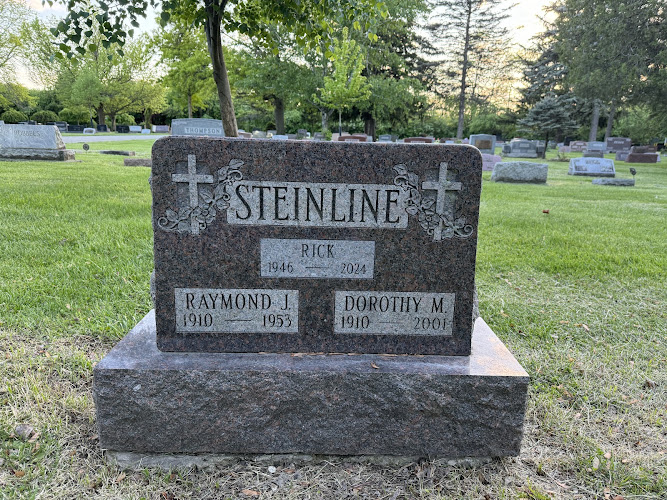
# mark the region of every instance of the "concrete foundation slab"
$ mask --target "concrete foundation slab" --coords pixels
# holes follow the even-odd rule
[[[475,322],[471,356],[448,356],[315,354],[207,353],[160,352],[156,346],[155,316],[153,310],[94,368],[94,395],[101,448],[118,452],[189,454],[299,454],[322,455],[387,455],[413,457],[492,457],[519,454],[529,376],[481,318]]]

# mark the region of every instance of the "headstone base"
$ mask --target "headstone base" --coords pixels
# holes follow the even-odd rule
[[[599,178],[592,180],[592,184],[599,185],[624,186],[635,186],[635,180],[633,179]]]
[[[0,159],[14,159],[37,160],[66,161],[75,160],[75,151],[63,149],[43,149],[21,148],[0,148]]]
[[[289,454],[264,454],[260,455],[234,454],[198,454],[194,455],[182,454],[119,452],[107,450],[105,454],[108,461],[125,470],[139,470],[147,468],[155,468],[165,470],[182,469],[196,467],[200,469],[219,465],[226,466],[237,464],[241,462],[252,462],[256,464],[273,465],[291,464],[300,465],[333,462],[341,456],[321,455]],[[388,467],[401,467],[419,462],[424,457],[416,456],[362,455],[344,457],[345,462]],[[477,468],[494,461],[493,457],[474,457],[452,458],[443,457],[436,460],[441,463],[462,468]]]
[[[338,455],[386,455],[410,457],[486,457],[519,455],[529,378],[526,372],[480,317],[476,320],[470,356],[418,356],[225,353],[168,353],[157,350],[154,311],[149,313],[94,369],[94,395],[101,448],[118,452],[181,454],[277,454]]]

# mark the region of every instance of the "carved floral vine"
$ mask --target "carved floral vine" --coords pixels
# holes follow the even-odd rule
[[[431,198],[424,198],[419,187],[419,179],[418,175],[410,171],[402,164],[397,164],[393,169],[397,174],[394,180],[394,184],[398,186],[408,194],[405,205],[405,210],[409,215],[416,216],[419,224],[429,235],[433,236],[436,228],[441,224],[441,238],[451,238],[455,236],[461,238],[466,238],[472,235],[474,230],[472,225],[467,225],[464,217],[454,219],[444,214],[437,213],[434,207],[436,201]]]
[[[244,178],[240,168],[244,163],[241,159],[232,159],[227,166],[221,168],[216,172],[217,182],[212,185],[202,185],[199,189],[199,204],[195,207],[183,207],[178,210],[166,209],[165,216],[158,218],[158,226],[166,231],[191,232],[194,224],[200,230],[204,229],[215,219],[217,212],[226,210],[230,205],[231,196],[226,189]]]

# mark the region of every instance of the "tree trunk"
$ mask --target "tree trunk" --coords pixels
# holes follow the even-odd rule
[[[338,131],[339,135],[342,135],[342,112],[339,108],[338,112],[339,116],[339,129]]]
[[[321,115],[321,121],[322,131],[323,133],[327,131],[328,129],[328,122],[329,114],[326,110],[322,110],[320,111]]]
[[[152,114],[150,110],[148,109],[147,108],[144,112],[144,128],[150,128],[151,125],[150,120]]]
[[[364,121],[364,133],[368,136],[372,137],[375,140],[376,121],[370,112],[366,112],[362,114]]]
[[[285,135],[284,112],[285,114],[284,106],[284,102],[280,97],[275,97],[274,102],[274,113],[276,129],[278,135]]]
[[[206,39],[213,70],[213,77],[216,84],[220,104],[221,116],[225,135],[229,137],[238,137],[238,131],[234,108],[232,100],[230,85],[222,48],[221,29],[221,19],[228,0],[218,0],[205,2],[207,15],[205,26]]]
[[[591,129],[589,135],[589,142],[597,141],[597,135],[598,127],[600,112],[600,101],[596,99],[594,102],[593,113],[591,119]]]
[[[105,124],[105,116],[104,107],[105,106],[101,105],[97,108],[98,124],[99,125],[101,125]]]
[[[463,134],[464,124],[464,119],[466,95],[466,82],[468,66],[468,56],[470,41],[470,30],[472,10],[472,2],[468,8],[467,14],[465,35],[463,56],[461,80],[461,86],[459,96],[459,107],[458,122],[456,138],[461,139]]]
[[[546,152],[548,145],[549,138],[549,134],[547,131],[544,143],[545,144],[544,149],[542,155],[542,159],[546,159]]]
[[[115,113],[110,115],[111,121],[111,131],[116,131],[116,115]]]
[[[604,139],[606,143],[608,138],[612,136],[613,123],[615,115],[616,107],[616,101],[614,98],[611,102],[610,107],[605,135]]]
[[[192,119],[192,94],[188,93],[187,100],[188,114],[188,118]]]

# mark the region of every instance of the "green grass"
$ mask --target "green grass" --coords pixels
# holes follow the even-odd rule
[[[635,188],[594,186],[590,178],[567,176],[567,163],[550,162],[548,185],[493,184],[485,171],[479,227],[477,280],[481,314],[531,375],[522,455],[470,468],[435,460],[405,465],[372,465],[338,457],[315,463],[277,462],[275,472],[262,462],[247,460],[205,469],[124,471],[107,463],[97,445],[92,397],[92,366],[150,309],[149,276],[153,265],[148,168],[122,166],[122,157],[76,152],[80,163],[0,162],[0,494],[0,498],[251,498],[256,491],[264,498],[583,498],[660,499],[667,493],[667,276],[667,164],[634,165],[638,172]],[[91,143],[91,149],[130,149],[147,156],[144,141]],[[14,434],[17,424],[30,423],[38,434],[30,443]],[[629,177],[628,164],[617,162],[618,177]]]
[[[85,139],[78,143],[70,143],[66,145],[67,149],[75,150],[77,153],[77,159],[81,160],[85,159],[87,155],[92,155],[95,151],[106,150],[112,150],[135,151],[139,157],[150,157],[153,144],[158,137],[153,136],[151,139],[141,140],[111,141],[89,142],[89,152],[83,151],[83,144],[86,143]]]

